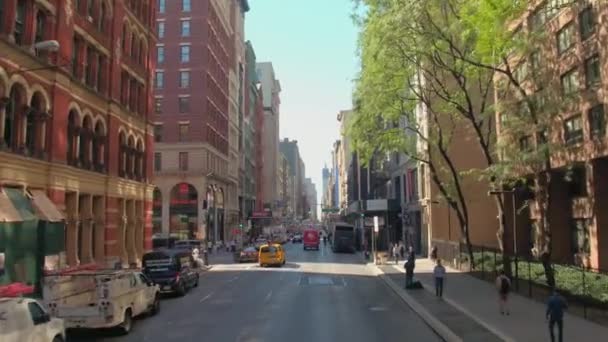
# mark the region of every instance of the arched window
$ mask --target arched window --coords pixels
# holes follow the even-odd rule
[[[141,140],[140,139],[137,143],[135,166],[135,174],[138,180],[142,180],[144,175],[143,174],[143,159],[144,151],[143,144]]]
[[[98,20],[98,24],[97,26],[99,31],[104,32],[105,30],[106,23],[107,17],[107,9],[106,0],[102,0],[100,6],[99,16]]]
[[[128,30],[127,22],[124,22],[123,25],[121,41],[121,45],[122,47],[123,53],[126,53],[127,51],[127,38],[129,33]]]
[[[128,178],[132,179],[135,173],[135,142],[133,136],[129,136],[127,144],[127,149],[126,153],[127,157],[127,178]]]
[[[135,32],[132,32],[131,34],[130,45],[131,43],[130,55],[132,58],[132,60],[137,61],[138,59],[138,45]]]
[[[86,169],[90,169],[92,164],[91,161],[93,142],[92,144],[93,132],[93,128],[92,121],[91,117],[87,115],[84,119],[82,126],[82,130],[80,134],[80,146],[79,153],[78,157],[81,165]]]
[[[68,128],[67,151],[67,162],[71,165],[75,165],[77,161],[77,156],[76,151],[78,143],[78,120],[79,114],[74,110],[70,110],[68,118]]]
[[[3,135],[6,146],[15,149],[20,149],[22,146],[22,141],[20,141],[20,136],[18,128],[23,119],[22,116],[26,107],[25,89],[20,84],[15,84],[11,89],[9,97],[9,101],[6,110],[4,131],[4,135]]]
[[[105,153],[106,135],[104,125],[100,119],[96,124],[94,133],[92,154],[93,154],[92,160],[93,160],[94,169],[99,172],[105,172]]]
[[[127,146],[125,134],[124,132],[120,132],[119,135],[119,176],[121,177],[125,177],[127,168]]]
[[[139,42],[139,54],[138,63],[142,66],[144,66],[144,62],[146,58],[145,55],[145,43],[143,37]]]

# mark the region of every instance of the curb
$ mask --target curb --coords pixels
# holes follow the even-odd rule
[[[418,316],[442,339],[447,342],[462,342],[464,341],[445,325],[436,318],[420,304],[405,292],[401,287],[388,277],[377,267],[373,265],[376,270],[376,274],[383,280],[385,284],[395,292]]]
[[[480,318],[448,297],[444,295],[443,300],[454,308],[470,318],[480,325],[487,329],[499,338],[506,342],[516,342],[516,340],[508,336],[504,333],[486,322]],[[420,280],[420,281],[423,286],[425,291],[434,292],[434,289]]]

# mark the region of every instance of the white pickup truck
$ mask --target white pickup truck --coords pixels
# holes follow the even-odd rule
[[[61,342],[65,341],[65,329],[63,320],[51,317],[36,300],[25,298],[0,298],[0,341],[5,342]]]
[[[145,275],[139,272],[128,270],[118,271],[88,271],[76,272],[65,275],[48,275],[43,278],[43,299],[45,304],[49,309],[51,315],[64,319],[67,328],[81,328],[90,329],[118,327],[123,334],[128,334],[132,327],[134,317],[147,313],[156,314],[160,309],[159,287],[151,282]]]

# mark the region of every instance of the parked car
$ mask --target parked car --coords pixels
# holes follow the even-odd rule
[[[199,286],[199,279],[198,266],[189,250],[185,249],[173,249],[171,250],[159,250],[147,253],[143,256],[142,261],[143,272],[155,283],[159,285],[161,292],[167,292],[176,293],[181,296],[185,295],[189,289]]]
[[[280,266],[286,264],[286,259],[284,250],[282,244],[268,244],[260,247],[259,254],[259,263],[260,267],[271,266]]]
[[[127,334],[132,330],[133,318],[147,313],[156,314],[160,309],[159,287],[153,283],[143,273],[131,270],[99,271],[93,270],[45,275],[43,279],[43,300],[51,315],[64,319],[66,328],[83,328],[87,329],[108,328],[118,328],[122,333]]]
[[[245,262],[257,262],[258,260],[258,249],[257,251],[255,247],[247,247],[241,251],[236,253],[235,256],[236,261],[240,263]]]
[[[0,298],[0,341],[5,342],[61,342],[65,341],[65,324],[63,320],[58,318],[53,318],[36,300],[27,298]]]
[[[292,243],[302,243],[302,235],[300,234],[295,234],[292,239]]]

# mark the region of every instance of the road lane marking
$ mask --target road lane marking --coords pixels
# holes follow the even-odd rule
[[[210,293],[201,299],[200,302],[201,303],[210,298],[214,293],[215,292],[212,292]]]
[[[266,296],[264,301],[267,302],[269,301],[273,293],[272,289]]]
[[[229,280],[228,279],[228,283],[234,282],[234,281],[238,280],[238,278],[240,277],[236,276],[235,277]]]

